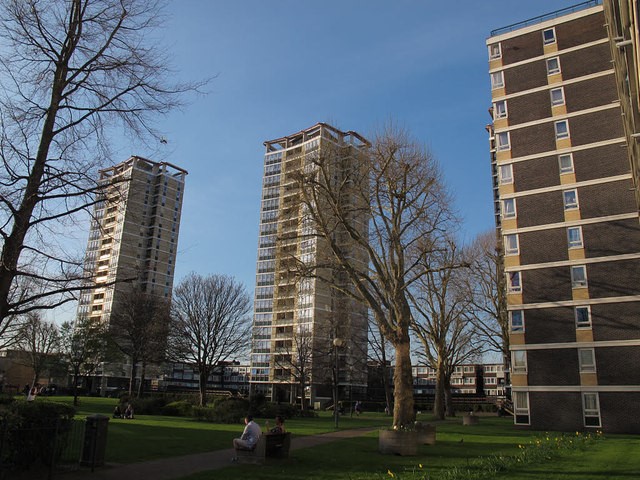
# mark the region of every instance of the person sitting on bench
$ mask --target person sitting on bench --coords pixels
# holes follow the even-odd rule
[[[274,427],[270,429],[268,433],[271,434],[282,434],[286,433],[286,430],[284,426],[284,418],[279,415],[275,417],[275,421],[276,423]]]
[[[235,450],[253,450],[259,439],[262,433],[260,426],[253,421],[253,416],[247,415],[245,418],[245,428],[240,438],[233,439],[233,445]]]

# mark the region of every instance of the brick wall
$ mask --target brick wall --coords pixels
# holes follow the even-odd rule
[[[525,325],[525,338],[527,344],[536,344],[552,342],[576,342],[576,337],[575,320],[573,307],[554,307],[556,308],[532,309],[528,309],[524,311]]]
[[[504,65],[519,62],[537,56],[543,55],[543,43],[541,31],[536,31],[505,40],[501,42],[502,58]]]
[[[615,77],[612,71],[610,75],[589,79],[575,83],[564,85],[564,92],[566,108],[569,113],[604,105],[606,105],[618,100],[615,88]]]
[[[555,140],[554,125],[552,121],[535,125],[515,130],[510,133],[511,139],[511,151],[514,158],[555,150],[556,143]]]
[[[636,339],[640,338],[640,302],[624,302],[617,304],[595,304],[591,306],[592,326],[594,341],[620,340],[632,338]]]
[[[507,101],[507,105],[509,124],[511,126],[551,116],[551,108],[550,95],[549,91],[544,90],[525,95],[512,98]]]
[[[528,381],[529,385],[545,385],[549,386],[572,385],[580,385],[580,380],[579,367],[577,350],[573,348],[565,349],[533,350],[527,351],[528,373]]]
[[[547,85],[547,77],[546,64],[544,60],[540,60],[504,70],[505,93],[509,94],[531,89]]]
[[[591,298],[603,298],[619,296],[640,295],[640,260],[636,260],[616,261],[588,264],[587,268],[588,290]]]
[[[629,172],[629,164],[626,149],[622,143],[577,151],[573,153],[574,167],[577,182],[594,179],[624,174]]]
[[[536,430],[561,431],[567,431],[572,432],[584,430],[583,423],[581,394],[578,392],[530,392],[529,397],[531,412],[531,427]]]
[[[568,22],[560,24],[555,27],[558,49],[566,49],[586,43],[605,38],[607,38],[607,33],[604,25],[605,21],[602,11],[597,13]]]
[[[612,70],[610,48],[607,42],[605,43],[565,53],[559,55],[562,77],[565,81],[598,72]]]
[[[624,133],[621,118],[621,112],[619,108],[613,108],[577,116],[569,119],[571,142],[573,146],[583,145],[611,139],[624,137]]]
[[[532,159],[524,162],[517,162],[513,164],[514,187],[517,192],[547,187],[558,185],[559,173],[558,155],[552,155]],[[574,165],[575,163],[575,154],[574,156]]]
[[[564,222],[564,207],[561,193],[557,191],[555,192],[546,192],[517,198],[516,202],[518,218],[518,227],[527,227],[560,222]]]
[[[568,260],[567,241],[566,228],[557,228],[555,229],[543,230],[523,233],[519,234],[520,262],[523,265]]]
[[[599,385],[640,385],[640,353],[640,346],[628,347],[600,347],[595,349],[596,367]]]
[[[636,208],[634,193],[632,190],[632,180],[625,180],[594,185],[585,186],[578,188],[578,196],[580,209],[582,218],[590,218],[634,212]],[[612,237],[609,237],[612,242],[616,239]]]
[[[633,253],[637,252],[640,245],[640,230],[637,219],[631,219],[605,222],[596,224],[582,225],[585,251],[587,257],[595,257]]]
[[[572,300],[572,294],[570,272],[569,267],[554,267],[542,269],[530,270],[522,272],[523,297],[523,303],[533,303]]]

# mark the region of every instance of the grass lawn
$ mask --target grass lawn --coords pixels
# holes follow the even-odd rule
[[[319,479],[350,480],[379,479],[391,480],[390,470],[394,475],[394,480],[434,479],[439,474],[456,465],[463,466],[471,464],[475,458],[497,454],[514,455],[519,451],[518,445],[529,443],[541,434],[514,428],[510,419],[494,417],[482,417],[478,426],[462,426],[460,418],[437,423],[437,444],[433,446],[421,446],[416,457],[385,456],[378,453],[377,431],[363,436],[296,451],[286,460],[269,460],[265,466],[231,465],[227,468],[184,477],[189,480],[256,478],[268,480]],[[135,420],[110,419],[109,425],[106,458],[109,463],[126,463],[230,448],[232,439],[242,431],[243,425],[210,424],[185,418],[137,415]],[[489,477],[501,480],[595,480],[640,479],[640,436],[622,435],[609,435],[584,451],[571,452],[547,462],[525,465],[499,476]],[[297,436],[308,435],[335,431],[330,412],[322,412],[319,418],[293,419],[287,420],[287,429]],[[390,418],[377,413],[366,413],[359,417],[340,417],[340,429],[389,426]],[[81,397],[77,416],[81,418],[96,413],[110,415],[117,400],[113,399]],[[54,397],[50,399],[70,403],[70,397]],[[418,420],[431,421],[431,415],[420,415]],[[260,424],[264,426],[264,419],[257,419]]]
[[[244,428],[244,424],[217,424],[202,422],[186,418],[148,415],[136,415],[135,420],[110,419],[108,429],[106,458],[109,463],[127,463],[215,450],[231,448],[233,438],[239,436]],[[323,412],[320,418],[289,419],[286,424],[287,429],[298,435],[311,435],[335,431],[331,413]],[[117,400],[97,397],[80,397],[76,418],[84,418],[89,415],[100,414],[111,416]],[[339,428],[346,429],[388,425],[391,419],[381,414],[371,414],[366,416],[356,417],[340,417]],[[72,404],[72,397],[55,396],[46,400]],[[263,426],[264,419],[256,419]]]

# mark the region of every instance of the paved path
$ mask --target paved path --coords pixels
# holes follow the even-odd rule
[[[123,465],[109,465],[97,469],[92,473],[89,468],[56,476],[61,480],[77,480],[81,479],[102,480],[123,480],[136,479],[171,480],[187,476],[198,472],[222,468],[234,465],[230,460],[234,455],[233,449],[228,449],[189,455]],[[345,430],[318,435],[296,437],[292,437],[291,450],[297,450],[317,446],[341,439],[357,437],[377,429],[378,428],[366,428],[362,429]]]

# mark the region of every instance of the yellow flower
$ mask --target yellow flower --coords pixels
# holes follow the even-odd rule
[[[393,478],[395,477],[394,473],[389,470],[387,471],[389,472],[387,472],[389,476]]]
[[[422,464],[421,464],[419,464],[419,468],[421,468],[422,470],[423,466]]]

